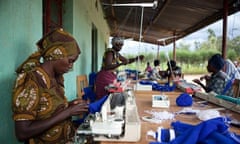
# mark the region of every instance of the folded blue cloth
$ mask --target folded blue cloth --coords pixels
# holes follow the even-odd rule
[[[163,85],[153,83],[152,86],[152,90],[161,91],[165,92],[174,91],[176,87],[176,86],[174,83],[171,87],[169,84],[170,83],[167,83]]]
[[[150,144],[239,144],[240,142],[240,136],[230,132],[228,129],[229,128],[226,122],[227,120],[226,118],[220,117],[216,118],[201,122],[201,123],[195,126],[193,125],[183,123],[178,121],[172,123],[172,127],[174,128],[176,137],[175,139],[169,142],[162,142],[164,143],[156,142],[150,142]]]
[[[145,85],[152,85],[154,83],[152,81],[148,80],[143,80],[139,81],[140,84]]]
[[[89,75],[89,85],[93,87],[94,86],[97,73],[95,72],[91,72]]]
[[[89,112],[92,113],[100,112],[101,110],[101,108],[105,101],[107,100],[108,96],[107,94],[106,96],[105,96],[98,100],[94,102],[89,104]]]
[[[180,94],[176,99],[176,102],[177,106],[191,106],[193,102],[192,97],[191,95],[190,97],[190,95],[186,93],[184,93]]]
[[[93,113],[93,114],[97,112],[100,112],[101,110],[101,108],[105,101],[107,100],[108,96],[107,94],[106,96],[105,96],[98,100],[89,104],[89,109],[88,107],[89,111],[89,112],[84,114],[83,117],[75,120],[73,120],[73,122],[79,125],[79,124],[83,123],[85,119],[88,115],[89,113]]]
[[[90,87],[86,87],[82,90],[84,91],[84,96],[83,94],[82,99],[86,100],[90,100],[90,103],[94,102],[96,99],[96,95],[93,89],[93,87],[89,86]]]

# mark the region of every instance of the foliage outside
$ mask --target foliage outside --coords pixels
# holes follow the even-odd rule
[[[207,72],[206,68],[208,59],[214,54],[217,53],[221,53],[222,45],[222,37],[216,37],[216,36],[213,30],[209,29],[208,30],[208,39],[205,41],[201,43],[199,42],[195,42],[195,50],[193,51],[190,50],[190,45],[185,45],[187,44],[182,43],[177,47],[176,48],[176,57],[177,65],[181,67],[184,74],[200,74],[207,73]],[[150,62],[152,67],[153,67],[153,60],[157,58],[157,56],[161,63],[160,65],[162,69],[162,70],[166,70],[167,64],[167,59],[164,52],[163,54],[163,52],[158,55],[157,53],[140,53],[145,56],[144,62],[134,63],[130,65],[121,67],[120,70],[127,69],[125,68],[132,69],[137,69],[143,72],[147,64],[147,62]],[[227,50],[226,59],[231,59],[229,60],[236,61],[234,60],[240,61],[240,36],[238,36],[232,39],[227,38]],[[128,55],[125,57],[135,57],[135,55]],[[170,59],[172,59],[172,55],[170,55],[169,55]],[[170,54],[173,52],[169,52],[169,54]]]

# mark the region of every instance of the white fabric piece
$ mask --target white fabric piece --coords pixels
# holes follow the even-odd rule
[[[176,136],[175,133],[174,129],[170,129],[170,140],[171,142],[174,138],[175,139]]]
[[[145,121],[158,124],[162,122],[162,120],[156,119],[152,117],[147,116],[144,116],[141,118]]]
[[[147,132],[147,136],[152,136],[155,140],[156,138],[156,133],[152,130],[148,131]]]
[[[158,127],[157,132],[158,133],[157,137],[158,135],[157,140],[158,142],[162,142],[161,139],[161,133],[162,127]]]
[[[216,118],[221,116],[219,112],[220,111],[209,109],[211,110],[201,110],[198,114],[197,112],[197,116],[200,120],[205,121],[211,119]]]
[[[163,120],[170,120],[174,119],[174,114],[166,111],[161,112],[153,111],[146,111],[148,110],[144,111],[149,114],[151,114],[154,119]]]
[[[157,142],[162,142],[162,138],[161,140],[162,136],[162,130],[165,128],[161,127],[158,127],[157,131],[155,132],[151,130],[147,132],[147,136],[150,136],[154,138],[154,140],[155,138]],[[164,130],[169,130],[170,137],[170,141],[173,141],[171,140],[175,139],[176,135],[175,137],[175,133],[174,129],[166,129]]]
[[[196,114],[200,112],[200,110],[196,109],[188,108],[190,107],[186,107],[181,110],[177,112],[177,114],[182,113],[196,113]]]

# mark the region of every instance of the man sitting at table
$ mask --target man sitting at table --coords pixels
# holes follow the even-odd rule
[[[177,80],[181,78],[182,78],[182,71],[180,66],[177,66],[176,61],[174,60],[171,60],[167,61],[167,70],[163,71],[161,71],[159,72],[162,77],[163,78],[168,79],[168,83],[169,82],[172,80]]]
[[[220,54],[214,54],[208,61],[208,63],[207,68],[208,72],[212,73],[211,76],[206,75],[201,77],[200,76],[200,81],[199,79],[195,79],[192,81],[198,84],[203,87],[203,88],[206,92],[210,92],[213,91],[218,94],[223,94],[224,89],[225,89],[227,84],[230,79],[227,75],[227,74],[222,71],[221,69],[223,68],[224,64],[224,60]],[[225,95],[229,96],[233,96],[233,92],[232,87],[229,87],[224,94]],[[206,85],[202,84],[201,82],[204,78],[206,81]]]

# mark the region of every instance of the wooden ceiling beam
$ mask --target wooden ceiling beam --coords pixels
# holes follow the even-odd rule
[[[163,4],[156,13],[157,13],[155,17],[154,17],[152,21],[149,22],[148,26],[146,26],[146,27],[143,31],[143,35],[145,35],[151,27],[152,25],[156,23],[160,16],[163,12],[171,0],[165,0]]]

